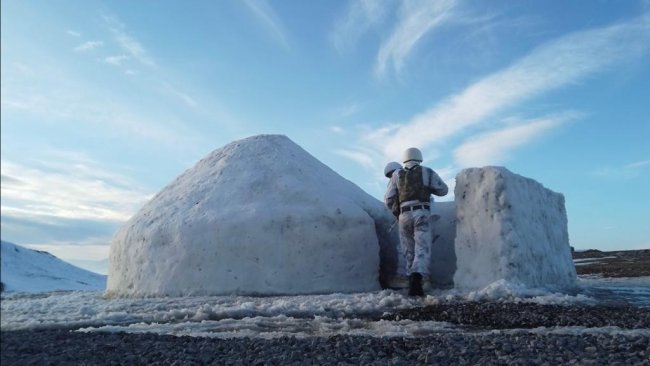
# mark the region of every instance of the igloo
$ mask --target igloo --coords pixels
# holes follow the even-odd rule
[[[538,287],[564,289],[576,286],[576,273],[570,251],[564,196],[548,189],[535,180],[515,174],[502,167],[467,168],[457,175],[455,188],[456,224],[455,251],[457,268],[453,280],[456,288],[466,290],[478,290],[498,281],[503,281],[531,288]]]
[[[394,220],[389,210],[379,201],[323,164],[284,135],[259,135],[234,142],[214,151],[180,176],[156,195],[115,234],[110,248],[107,296],[170,296],[236,294],[272,295],[277,294],[310,294],[340,292],[359,292],[377,290],[395,272],[397,253],[395,246],[398,241],[396,230],[389,230]]]

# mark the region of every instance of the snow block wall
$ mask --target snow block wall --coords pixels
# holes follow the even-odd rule
[[[153,198],[116,233],[110,248],[107,296],[163,296],[245,294],[306,294],[380,290],[380,284],[395,272],[397,259],[397,233],[389,231],[394,218],[385,205],[333,171],[286,137],[278,135],[260,135],[236,141],[214,151],[176,179]]]
[[[457,216],[457,229],[455,243],[455,252],[457,259],[457,270],[454,276],[455,287],[462,289],[481,289],[492,283],[502,280],[530,287],[557,288],[568,288],[576,285],[576,273],[570,252],[564,196],[546,188],[536,181],[513,173],[502,167],[467,168],[457,175],[455,193]]]
[[[430,267],[431,281],[432,286],[436,288],[450,288],[454,286],[453,279],[456,269],[456,264],[457,260],[455,250],[456,224],[456,215],[455,202],[433,202],[432,216],[434,217],[432,225],[433,236],[433,240],[431,248],[431,263]]]

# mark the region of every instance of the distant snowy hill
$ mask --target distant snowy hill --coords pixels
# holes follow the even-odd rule
[[[1,272],[0,279],[2,283],[3,291],[22,292],[42,292],[60,290],[104,290],[106,286],[106,276],[97,274],[77,267],[63,261],[49,253],[45,252],[32,250],[6,241],[1,241]]]

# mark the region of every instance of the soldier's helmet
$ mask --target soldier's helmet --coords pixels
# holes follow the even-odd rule
[[[392,161],[394,162],[390,162],[385,166],[384,171],[384,175],[389,179],[394,171],[402,168],[401,164],[397,163],[399,162]]]
[[[412,147],[407,149],[406,149],[403,154],[403,163],[405,163],[412,160],[420,162],[424,161],[423,160],[421,151],[416,148]]]

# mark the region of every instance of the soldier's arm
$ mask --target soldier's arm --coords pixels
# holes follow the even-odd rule
[[[429,180],[428,184],[429,188],[434,195],[441,196],[445,196],[448,192],[448,187],[435,171],[429,169]]]
[[[393,174],[389,182],[388,187],[386,193],[384,197],[384,201],[387,207],[392,211],[394,215],[399,216],[399,199],[397,187],[398,186],[397,182],[398,178],[398,174]],[[395,212],[397,208],[397,213]]]

